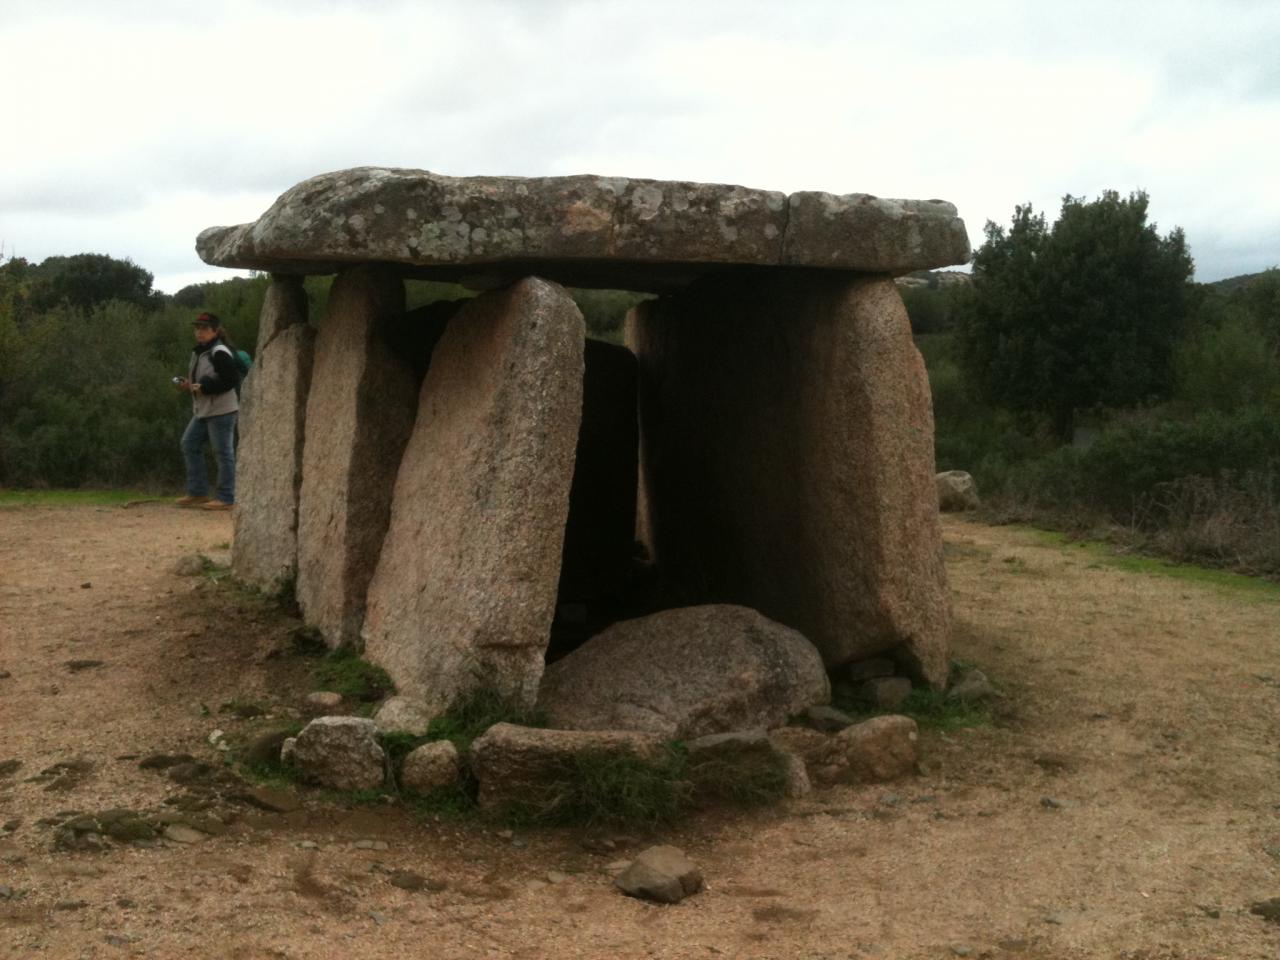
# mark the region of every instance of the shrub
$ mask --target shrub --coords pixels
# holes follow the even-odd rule
[[[1218,326],[1207,326],[1180,345],[1175,356],[1178,396],[1198,409],[1210,409],[1225,413],[1252,406],[1269,406],[1280,412],[1280,352],[1268,345],[1266,329],[1260,320],[1243,312],[1231,314]]]

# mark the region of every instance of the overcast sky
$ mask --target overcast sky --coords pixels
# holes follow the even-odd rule
[[[129,258],[154,273],[159,290],[232,274],[199,262],[193,240],[203,227],[252,221],[287,187],[317,173],[366,164],[423,168],[446,174],[597,174],[726,182],[790,192],[804,188],[956,202],[976,247],[987,219],[1006,224],[1022,201],[1056,216],[1062,196],[1146,189],[1160,231],[1183,226],[1203,282],[1280,264],[1280,2],[937,3],[710,0],[495,0],[395,2],[391,0],[204,0],[200,3],[0,0],[0,74],[6,91],[0,154],[0,247],[5,258],[96,252]]]

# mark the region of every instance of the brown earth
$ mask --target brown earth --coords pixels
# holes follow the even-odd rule
[[[0,956],[289,958],[482,957],[1131,958],[1275,958],[1280,950],[1280,927],[1248,913],[1250,902],[1280,895],[1280,668],[1278,595],[1116,570],[1088,551],[1051,544],[1035,532],[945,521],[958,624],[955,655],[979,664],[1006,694],[992,726],[948,734],[925,732],[923,775],[891,786],[830,788],[766,814],[711,813],[657,832],[519,831],[512,837],[474,821],[420,823],[393,806],[348,808],[307,795],[303,810],[283,816],[244,809],[225,835],[195,843],[93,853],[56,853],[42,818],[67,810],[159,809],[183,788],[137,766],[139,754],[184,751],[217,762],[207,737],[217,727],[234,738],[264,721],[218,712],[225,701],[255,702],[283,715],[306,689],[306,662],[286,652],[292,621],[228,584],[173,574],[175,559],[193,551],[225,556],[230,517],[147,505],[139,508],[17,508],[0,511],[0,672],[0,760],[22,760],[19,770],[0,777],[0,821],[23,820],[0,838]],[[653,840],[680,845],[703,869],[709,888],[676,907],[647,905],[613,890],[604,866]],[[60,792],[26,778],[76,756],[92,761],[92,771]],[[396,869],[448,882],[443,891],[408,891],[388,882]],[[361,840],[385,841],[387,850],[356,848]],[[616,842],[614,851],[593,852],[603,836]],[[101,660],[73,671],[72,660]]]

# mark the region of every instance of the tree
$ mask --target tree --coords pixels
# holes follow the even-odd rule
[[[113,300],[130,303],[146,308],[158,306],[158,297],[152,292],[153,274],[127,259],[119,260],[106,255],[84,253],[67,257],[57,256],[47,258],[31,271],[29,307],[37,313],[63,304],[85,309]]]
[[[1148,197],[1140,191],[1123,198],[1110,190],[1091,203],[1068,195],[1052,228],[1029,205],[1017,207],[1009,232],[991,221],[985,227],[986,240],[974,255],[972,292],[961,300],[958,319],[960,354],[968,378],[988,400],[1014,410],[1046,414],[1059,438],[1070,439],[1077,411],[1097,406],[1123,407],[1168,395],[1173,383],[1172,354],[1189,312],[1189,281],[1193,264],[1180,228],[1162,238],[1147,220]]]

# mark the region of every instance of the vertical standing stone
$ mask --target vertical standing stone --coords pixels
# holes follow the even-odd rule
[[[363,634],[366,656],[387,669],[400,691],[438,711],[469,690],[486,686],[531,705],[535,699],[554,610],[582,403],[584,325],[577,307],[562,287],[532,277],[500,291],[483,294],[453,317],[434,353],[422,387],[417,421],[397,476],[391,523],[370,590]]]
[[[276,592],[295,579],[297,564],[297,508],[301,481],[305,415],[313,358],[314,334],[307,324],[307,303],[301,277],[274,276],[263,301],[255,360],[240,392],[240,439],[237,462],[237,495],[232,552],[232,569],[237,578],[267,592]]]
[[[933,426],[927,378],[892,280],[813,271],[747,271],[701,281],[677,297],[644,306],[632,314],[628,339],[639,351],[645,488],[653,548],[663,572],[691,602],[726,602],[746,605],[807,635],[822,651],[828,666],[894,649],[904,654],[918,674],[937,687],[946,681],[950,613],[934,487]]]
[[[411,363],[391,350],[382,337],[402,319],[404,312],[404,284],[385,267],[359,266],[339,274],[330,292],[327,317],[317,337],[312,387],[307,404],[303,472],[299,509],[297,597],[306,622],[318,628],[331,648],[358,643],[366,593],[386,533],[396,472],[413,423],[417,383]]]

